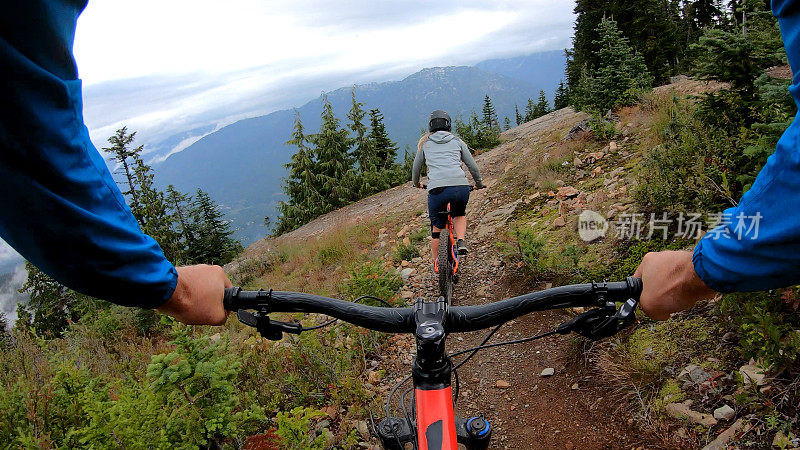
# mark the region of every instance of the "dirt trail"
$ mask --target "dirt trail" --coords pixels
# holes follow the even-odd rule
[[[492,448],[523,449],[617,449],[653,448],[654,444],[631,429],[625,413],[610,398],[610,388],[594,377],[576,357],[578,353],[570,337],[552,336],[535,342],[486,350],[480,353],[459,371],[461,391],[456,414],[465,418],[482,412],[495,428]],[[561,133],[556,142],[562,139],[564,133],[587,116],[567,108],[552,113],[503,133],[504,144],[475,158],[488,189],[472,193],[468,209],[470,253],[462,265],[460,282],[454,290],[454,304],[483,304],[522,293],[524,287],[503,282],[504,268],[499,250],[495,244],[497,235],[505,232],[505,222],[517,207],[519,186],[509,186],[500,178],[520,164],[528,163],[553,144],[552,133]],[[374,219],[386,213],[410,213],[425,208],[425,192],[412,187],[407,183],[326,215],[269,243],[262,241],[249,247],[244,255],[261,253],[264,247],[319,235],[334,226]],[[563,313],[550,312],[530,315],[504,325],[491,342],[520,338],[552,330],[567,318]],[[436,296],[436,287],[426,251],[421,260],[410,265],[417,271],[405,289],[428,298]],[[408,351],[393,361],[389,357],[384,362],[388,372],[387,384],[410,373],[411,337],[397,338]],[[478,332],[448,338],[448,349],[454,351],[478,345],[487,332]],[[549,377],[539,376],[544,368],[554,368],[555,374]],[[507,381],[509,388],[496,388],[497,380]]]

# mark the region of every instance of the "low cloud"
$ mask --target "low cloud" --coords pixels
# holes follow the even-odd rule
[[[397,80],[425,67],[473,64],[483,60],[567,48],[572,33],[573,3],[540,0],[484,2],[447,0],[433,4],[422,0],[383,2],[356,0],[343,5],[320,0],[300,0],[293,2],[242,0],[221,7],[210,0],[178,0],[167,2],[144,0],[135,3],[91,2],[79,22],[76,38],[76,55],[85,84],[85,118],[96,146],[103,147],[110,135],[124,124],[138,133],[138,143],[152,146],[174,135],[200,127],[212,126],[300,105],[323,92],[356,83]],[[122,22],[114,19],[122,14],[128,19]]]

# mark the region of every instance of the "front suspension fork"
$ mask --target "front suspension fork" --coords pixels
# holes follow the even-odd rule
[[[406,419],[398,417],[390,417],[377,424],[374,432],[380,441],[382,446],[386,450],[404,450],[407,443],[415,444],[416,428],[415,422],[409,423]],[[457,440],[459,444],[463,444],[467,450],[487,450],[493,430],[488,421],[481,416],[476,416],[467,419],[455,418]]]

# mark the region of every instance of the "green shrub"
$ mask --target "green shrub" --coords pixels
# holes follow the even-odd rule
[[[617,134],[617,130],[613,121],[605,119],[605,117],[598,113],[593,113],[589,120],[589,126],[593,133],[595,139],[602,140],[606,140],[614,138]]]
[[[379,261],[374,261],[363,264],[351,270],[350,276],[340,287],[340,291],[344,296],[352,301],[361,296],[368,295],[380,298],[387,301],[392,298],[397,291],[402,287],[403,282],[399,275],[390,272],[381,265]],[[365,304],[372,304],[375,302],[366,301]]]
[[[800,356],[800,334],[795,330],[800,327],[800,318],[785,300],[797,298],[797,288],[780,292],[742,293],[725,295],[720,303],[720,310],[729,317],[739,333],[739,342],[745,357],[762,361],[765,367],[773,373],[778,374],[791,369],[797,369]]]
[[[582,253],[581,249],[575,245],[569,244],[548,249],[543,240],[537,236],[535,231],[531,228],[526,226],[520,226],[513,230],[512,234],[515,240],[513,249],[506,246],[505,254],[515,253],[520,259],[525,270],[536,278],[568,278],[576,271],[578,262]]]
[[[419,249],[413,244],[400,244],[394,252],[393,258],[396,263],[403,261],[409,261],[416,257],[419,257],[420,255]]]
[[[325,413],[319,410],[311,408],[297,407],[288,412],[278,412],[276,419],[278,427],[276,433],[281,439],[281,447],[288,450],[323,449],[325,445],[326,437],[324,434],[314,432],[313,426],[317,418],[325,417]]]

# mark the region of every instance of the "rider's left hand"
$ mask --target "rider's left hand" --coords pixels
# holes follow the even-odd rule
[[[184,324],[195,325],[223,325],[227,317],[222,301],[225,289],[233,286],[221,266],[208,265],[177,266],[178,278],[177,285],[171,298],[163,305],[156,309],[160,312],[171,316]]]

